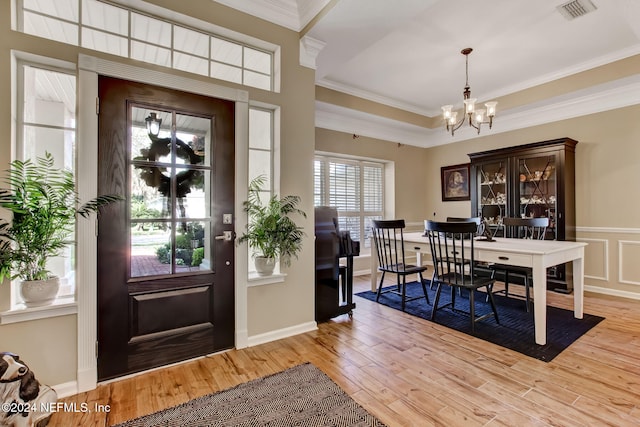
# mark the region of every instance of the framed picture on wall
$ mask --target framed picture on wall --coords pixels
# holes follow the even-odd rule
[[[469,178],[470,174],[470,163],[463,164],[441,167],[441,177],[442,201],[461,201],[470,200],[470,182]]]

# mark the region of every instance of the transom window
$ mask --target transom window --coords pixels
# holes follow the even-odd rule
[[[18,0],[19,8],[18,30],[33,35],[102,52],[129,58],[266,90],[273,90],[273,53],[172,22],[98,0]]]
[[[348,230],[353,240],[359,240],[363,248],[370,248],[371,226],[372,220],[383,218],[384,208],[384,163],[361,160],[344,159],[321,156],[316,156],[314,163],[314,206],[331,206],[337,208],[339,226],[341,230]]]

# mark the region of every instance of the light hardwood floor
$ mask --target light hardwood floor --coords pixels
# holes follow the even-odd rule
[[[54,414],[49,426],[108,426],[171,406],[309,361],[321,369],[359,403],[389,426],[640,426],[640,302],[586,293],[585,312],[606,317],[603,321],[549,363],[542,362],[472,337],[357,297],[353,318],[343,315],[320,325],[316,331],[241,350],[233,350],[102,385],[95,390],[64,399],[68,403],[86,404],[92,410],[96,404],[110,406],[110,412],[75,413],[61,412]],[[571,309],[573,296],[548,292],[548,304]],[[356,292],[369,289],[369,276],[355,278]]]

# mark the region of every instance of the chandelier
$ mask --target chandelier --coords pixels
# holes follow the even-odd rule
[[[460,52],[465,56],[466,70],[466,84],[463,92],[464,100],[464,113],[462,117],[459,121],[457,119],[458,111],[452,111],[453,105],[446,105],[441,107],[443,111],[443,117],[445,121],[447,131],[450,131],[452,136],[462,125],[466,120],[471,127],[476,129],[479,135],[481,125],[488,123],[490,130],[495,116],[497,102],[494,101],[485,103],[486,109],[475,109],[476,98],[471,98],[471,93],[468,78],[468,55],[472,52],[473,48],[465,48]]]

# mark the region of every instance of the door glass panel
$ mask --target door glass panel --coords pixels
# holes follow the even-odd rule
[[[178,204],[179,216],[186,218],[210,218],[210,203],[208,189],[209,186],[204,184],[210,182],[210,178],[211,172],[207,170],[195,170],[188,180],[183,181],[181,185],[183,189],[178,191],[187,191],[184,197],[178,199]]]
[[[130,213],[132,221],[159,219],[159,218],[168,219],[171,217],[171,207],[170,198],[159,190],[163,185],[160,176],[164,177],[155,167],[151,167],[132,165],[130,173],[131,179],[131,188]]]
[[[210,195],[212,174],[211,167],[211,119],[186,115],[175,112],[154,110],[132,105],[130,116],[131,123],[130,136],[130,178],[129,182],[131,243],[131,277],[141,277],[210,270],[211,262],[211,202]]]
[[[168,223],[139,222],[132,224],[131,232],[131,245],[130,249],[131,259],[131,277],[138,277],[160,275],[166,275],[171,273],[171,232]]]
[[[210,223],[203,221],[199,222],[190,221],[188,222],[179,223],[176,232],[176,272],[210,271],[211,267],[210,234]]]

